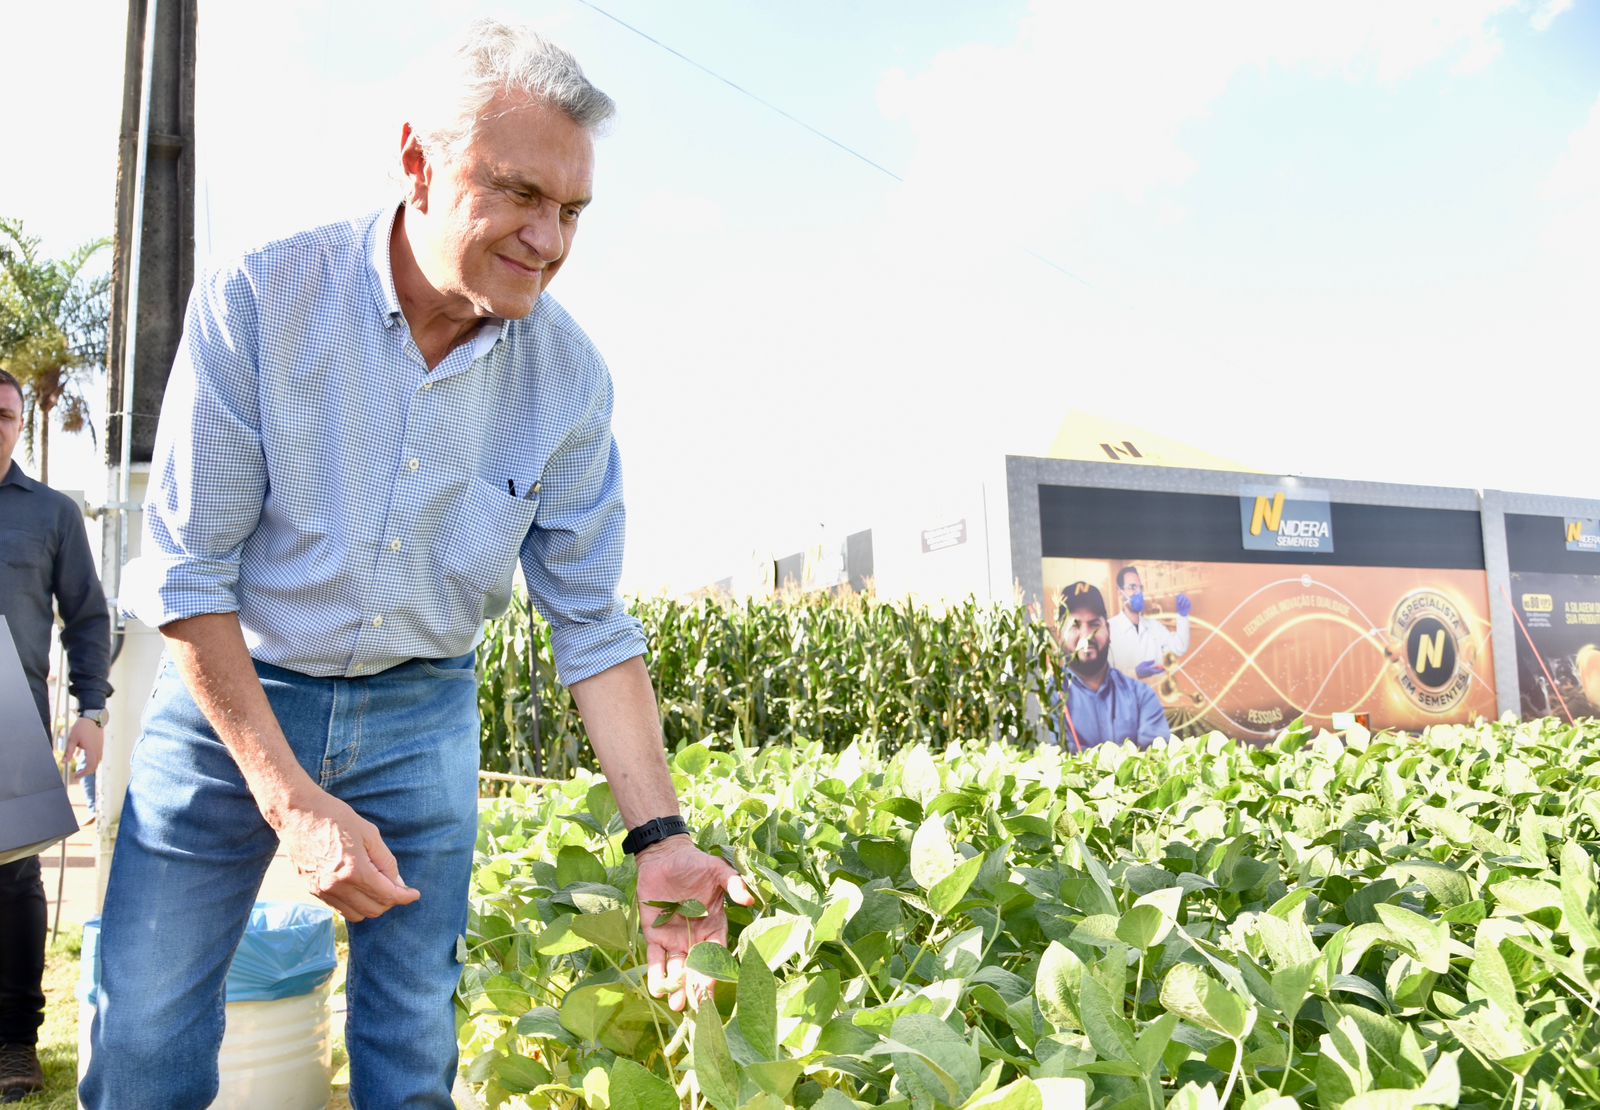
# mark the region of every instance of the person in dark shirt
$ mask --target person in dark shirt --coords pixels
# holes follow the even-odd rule
[[[51,632],[57,607],[63,622],[62,638],[70,664],[70,689],[81,711],[68,736],[67,759],[75,761],[81,753],[87,773],[96,769],[102,749],[110,651],[108,611],[79,511],[71,499],[28,477],[12,459],[21,431],[23,402],[21,386],[12,375],[0,369],[0,612],[6,619],[42,721],[49,728],[47,686]],[[0,1102],[13,1102],[43,1088],[43,1078],[35,1049],[44,1006],[42,987],[48,909],[37,855],[0,866],[0,1075]]]
[[[1154,690],[1109,666],[1110,633],[1103,596],[1097,587],[1080,580],[1063,589],[1058,617],[1067,660],[1065,704],[1058,693],[1056,704],[1065,710],[1066,727],[1064,734],[1070,736],[1078,749],[1102,743],[1129,740],[1144,748],[1154,739],[1170,737],[1170,729]]]

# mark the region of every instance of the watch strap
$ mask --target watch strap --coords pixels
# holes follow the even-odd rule
[[[680,816],[654,818],[630,830],[622,842],[623,851],[631,855],[635,855],[649,847],[672,836],[689,834],[689,828],[685,819]]]
[[[82,719],[86,719],[103,728],[108,717],[108,710],[104,708],[98,708],[96,709],[80,710],[78,716]]]

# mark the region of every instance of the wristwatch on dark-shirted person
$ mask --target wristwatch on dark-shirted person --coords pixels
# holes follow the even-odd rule
[[[103,707],[95,709],[80,709],[78,716],[81,719],[90,721],[103,730],[108,718],[108,710]]]
[[[689,835],[689,830],[686,820],[680,816],[654,818],[630,830],[624,840],[622,846],[624,851],[631,855],[636,855],[648,848],[668,838],[679,835]]]

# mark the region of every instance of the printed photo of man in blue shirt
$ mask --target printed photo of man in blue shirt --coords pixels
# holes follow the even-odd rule
[[[1057,701],[1065,719],[1064,733],[1078,750],[1101,743],[1129,741],[1146,748],[1153,739],[1170,737],[1170,729],[1155,691],[1110,666],[1110,632],[1103,595],[1097,587],[1080,580],[1063,589],[1057,617],[1066,658],[1066,697]]]

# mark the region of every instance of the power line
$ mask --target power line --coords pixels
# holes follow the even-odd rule
[[[897,182],[904,183],[904,178],[866,155],[735,82],[588,0],[575,1],[605,17],[754,101],[843,151]]]
[[[579,4],[606,18],[803,129],[898,183],[905,184],[905,178],[863,153],[714,70],[589,0],[574,0]],[[1030,257],[1089,289],[1099,290],[1093,283],[1041,253],[1019,242],[1014,244]]]

